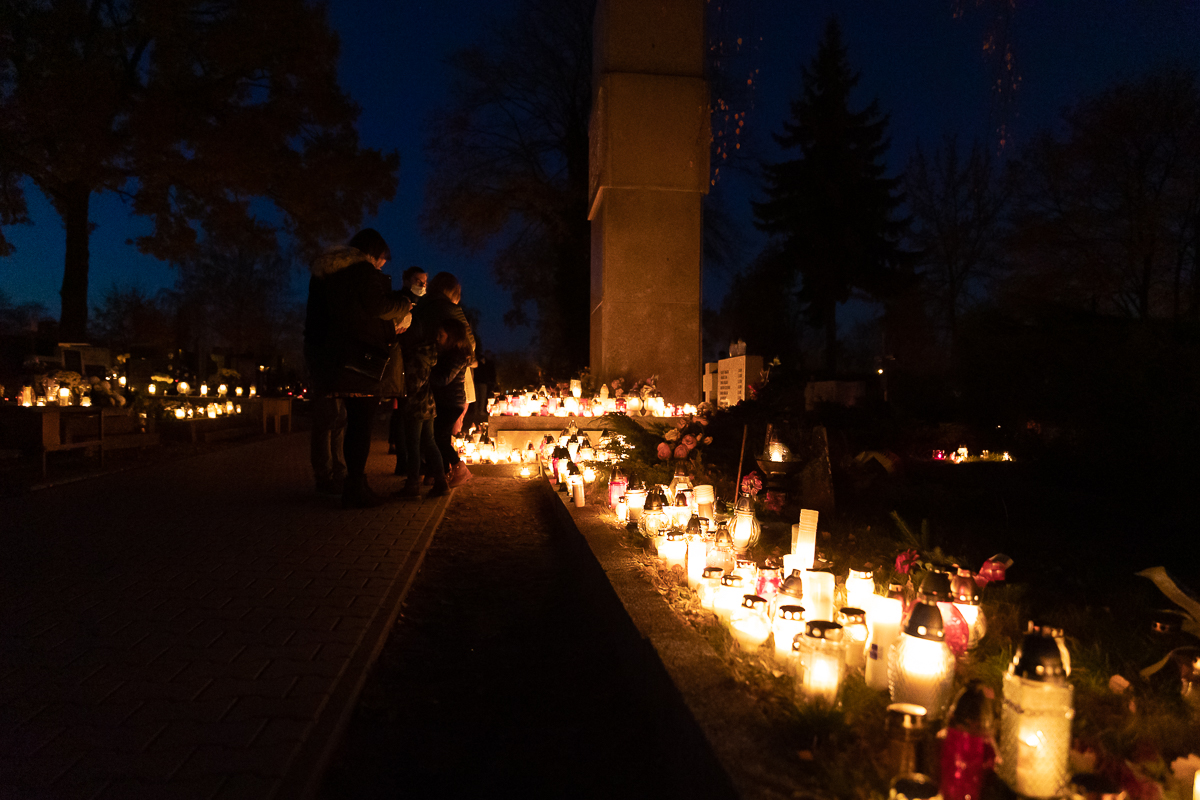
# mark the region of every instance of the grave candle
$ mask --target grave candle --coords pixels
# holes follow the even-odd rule
[[[888,690],[888,660],[891,647],[899,636],[903,614],[902,586],[892,583],[887,596],[876,596],[872,603],[874,611],[868,619],[869,632],[865,648],[865,681],[873,689]]]
[[[795,637],[804,633],[804,608],[799,605],[789,604],[779,606],[776,611],[772,629],[774,637],[774,649],[776,661],[781,664],[789,664]]]
[[[835,589],[835,576],[829,570],[816,570],[810,569],[805,572],[805,580],[806,605],[809,619],[833,622],[835,617],[834,605]]]
[[[803,696],[810,702],[832,707],[836,705],[844,671],[843,629],[838,623],[822,620],[806,621],[804,639],[802,689]]]

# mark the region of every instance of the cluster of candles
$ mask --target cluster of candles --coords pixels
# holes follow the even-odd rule
[[[663,417],[695,415],[698,407],[691,404],[678,405],[669,404],[660,395],[652,394],[644,397],[639,394],[624,395],[619,397],[611,396],[607,385],[601,386],[599,394],[589,398],[582,397],[582,384],[580,380],[572,380],[568,392],[549,390],[543,385],[540,389],[511,394],[501,395],[488,399],[488,415],[515,416],[569,416],[596,417],[608,414],[623,414]]]
[[[26,407],[54,405],[69,406],[74,403],[74,396],[71,388],[67,386],[61,386],[51,381],[46,384],[46,388],[44,394],[35,394],[32,386],[28,385],[23,386],[18,401],[19,405]],[[115,382],[123,389],[126,385],[126,377],[113,375],[104,379]],[[78,399],[78,404],[83,407],[88,407],[92,404],[89,394],[84,394]],[[86,391],[90,388],[87,384],[82,384],[81,390]]]
[[[774,659],[793,677],[798,701],[836,707],[848,671],[861,671],[868,686],[889,693],[893,703],[916,708],[929,720],[944,720],[955,688],[955,663],[978,644],[987,629],[976,578],[969,570],[927,573],[913,602],[906,603],[902,587],[896,583],[879,593],[872,572],[852,569],[842,582],[816,558],[818,512],[805,509],[792,527],[792,548],[781,566],[770,558],[762,568],[746,554],[759,532],[750,504],[739,502],[731,516],[717,514],[711,486],[692,486],[687,476],[677,473],[670,486],[650,488],[630,483],[616,470],[609,484],[609,503],[620,521],[635,525],[653,544],[668,567],[680,567],[703,607],[712,611],[741,647],[752,651],[771,643]],[[1069,779],[1068,758],[1073,707],[1069,657],[1061,630],[1032,626],[1005,677],[998,773],[1019,795],[1036,798],[1056,797]]]
[[[597,480],[597,466],[603,464],[616,464],[622,451],[629,448],[622,436],[603,431],[594,445],[587,433],[580,431],[573,417],[558,436],[545,435],[537,447],[531,441],[524,450],[514,447],[503,439],[493,442],[484,434],[474,429],[464,436],[456,437],[453,443],[461,458],[468,464],[505,464],[520,465],[520,477],[529,477],[539,471],[560,487],[571,492],[577,505],[585,505],[587,488]]]
[[[246,391],[240,386],[234,387],[234,396],[241,398],[244,393],[251,398],[256,397],[256,386],[252,385]],[[182,396],[190,395],[192,388],[187,381],[179,381],[176,385],[176,393]],[[216,388],[215,396],[223,400],[229,396],[229,387],[225,384],[219,384]],[[199,386],[198,397],[210,397],[210,388],[205,382]],[[147,388],[148,394],[153,395],[159,393],[156,382],[151,382]]]
[[[183,405],[176,406],[173,411],[173,415],[177,419],[207,418],[214,419],[221,416],[241,414],[242,410],[241,404],[236,404],[231,401],[226,401],[222,403],[209,403],[205,405],[194,405],[190,403]]]
[[[962,463],[966,461],[971,457],[967,447],[963,446],[954,451],[934,450],[932,454],[932,459],[938,461],[950,461],[954,463]],[[978,459],[985,460],[997,460],[1007,462],[1013,461],[1011,454],[1007,451],[1002,452],[999,456],[995,456],[988,450],[983,450]]]

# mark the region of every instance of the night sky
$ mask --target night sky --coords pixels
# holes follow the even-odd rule
[[[931,150],[945,133],[957,131],[963,143],[979,136],[996,149],[1000,123],[1007,127],[1010,153],[1037,130],[1054,124],[1062,108],[1119,80],[1132,78],[1170,60],[1200,70],[1200,0],[1017,0],[1010,36],[1021,82],[1014,106],[998,106],[991,85],[998,75],[983,51],[993,0],[891,0],[709,0],[727,4],[718,14],[722,36],[744,41],[732,70],[754,75],[753,87],[740,102],[748,117],[743,170],[723,170],[719,189],[746,230],[745,262],[754,256],[760,243],[750,224],[748,202],[755,190],[754,159],[775,160],[781,156],[768,134],[778,130],[799,84],[800,66],[810,61],[829,13],[839,14],[852,65],[861,72],[859,105],[877,97],[891,117],[889,167],[899,172],[918,138]],[[482,310],[481,333],[490,350],[520,348],[528,336],[505,328],[500,318],[509,301],[490,279],[486,259],[444,252],[420,236],[417,223],[426,171],[422,149],[426,116],[441,100],[448,78],[444,56],[485,36],[487,15],[503,15],[514,0],[330,0],[330,18],[342,38],[341,82],[362,108],[360,131],[364,145],[399,150],[402,161],[398,194],[369,223],[389,240],[394,258],[387,270],[396,276],[409,264],[421,264],[431,273],[444,269],[457,273],[464,283],[464,303]],[[36,189],[29,185],[27,194],[34,224],[5,230],[19,252],[0,261],[0,288],[16,302],[38,301],[57,317],[64,245],[62,223]],[[130,218],[121,202],[111,195],[92,198],[91,303],[113,282],[154,291],[173,282],[173,272],[166,264],[140,254],[124,241],[149,229],[146,222]],[[717,305],[730,276],[712,270],[705,277],[705,304]],[[302,300],[303,281],[297,278],[297,297]]]

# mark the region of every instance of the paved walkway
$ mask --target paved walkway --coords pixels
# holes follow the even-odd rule
[[[388,504],[375,510],[345,511],[311,491],[306,434],[297,434],[152,468],[136,469],[0,501],[0,798],[295,798],[313,789],[334,733],[346,718],[370,661],[374,658],[448,500]],[[367,470],[376,489],[399,488],[379,441]]]

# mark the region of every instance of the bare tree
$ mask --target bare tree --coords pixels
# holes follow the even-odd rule
[[[965,305],[987,288],[987,284],[999,275],[1003,262],[1003,231],[1006,196],[988,150],[978,142],[973,143],[965,159],[960,158],[956,136],[947,136],[929,159],[919,142],[906,170],[904,187],[912,222],[911,237],[918,251],[922,283],[929,294],[953,351],[957,335],[959,317]]]

